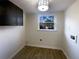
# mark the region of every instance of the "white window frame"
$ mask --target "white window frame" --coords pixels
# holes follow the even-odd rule
[[[41,31],[57,31],[57,19],[55,18],[58,18],[54,15],[39,15],[38,17],[38,30]],[[42,16],[54,16],[54,29],[40,29],[40,19],[39,18]]]

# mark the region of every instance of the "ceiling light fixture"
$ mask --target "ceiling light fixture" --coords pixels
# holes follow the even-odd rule
[[[41,11],[48,11],[49,7],[48,0],[38,0],[38,10]]]

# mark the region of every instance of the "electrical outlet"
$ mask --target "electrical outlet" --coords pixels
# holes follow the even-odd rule
[[[42,41],[42,39],[39,40]]]
[[[78,40],[77,36],[71,35],[71,38],[73,41],[74,39],[77,44],[77,38]]]
[[[75,36],[71,35],[71,39],[75,40],[76,39]]]

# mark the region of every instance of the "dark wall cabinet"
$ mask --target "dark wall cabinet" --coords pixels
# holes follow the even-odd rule
[[[0,26],[22,26],[23,24],[23,10],[18,7],[11,2],[7,0],[2,0],[4,1],[0,1]]]

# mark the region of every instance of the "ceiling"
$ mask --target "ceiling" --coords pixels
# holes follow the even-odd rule
[[[37,6],[38,0],[9,0],[21,8],[27,13],[35,13],[39,12],[37,8]],[[63,11],[67,9],[75,0],[50,0],[49,4],[49,8],[48,12],[52,12]]]

